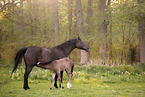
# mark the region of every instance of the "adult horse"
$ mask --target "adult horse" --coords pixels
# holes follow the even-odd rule
[[[84,43],[82,41],[79,37],[78,38],[72,39],[69,40],[63,43],[52,48],[45,48],[34,46],[28,47],[24,47],[19,50],[16,55],[15,60],[15,64],[13,70],[11,74],[12,75],[15,70],[20,62],[21,62],[21,60],[24,56],[24,59],[26,67],[24,77],[24,87],[23,87],[25,90],[30,89],[28,85],[28,77],[31,71],[34,66],[37,66],[37,62],[39,62],[47,64],[55,60],[57,60],[68,56],[72,50],[76,48],[84,50],[88,52],[89,51],[89,47]],[[57,87],[57,85],[56,80],[54,86]]]

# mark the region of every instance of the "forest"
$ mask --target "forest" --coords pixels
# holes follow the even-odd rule
[[[45,97],[49,96],[54,97],[145,97],[145,26],[145,0],[0,0],[0,93],[1,97]],[[89,46],[89,53],[79,49],[75,49],[70,53],[69,57],[74,63],[74,69],[72,79],[72,87],[69,89],[67,89],[67,85],[68,79],[67,73],[64,72],[62,81],[64,89],[56,88],[52,85],[52,90],[49,90],[52,75],[52,71],[45,69],[39,68],[35,65],[34,67],[28,78],[27,72],[26,72],[28,65],[25,66],[23,61],[19,66],[10,78],[14,64],[14,61],[16,54],[21,48],[33,46],[37,46],[45,48],[51,48],[64,42],[75,38],[80,39],[77,37],[80,37],[82,41],[80,42]],[[23,83],[29,83],[30,89],[25,91],[23,88]]]
[[[114,65],[128,64],[131,65],[138,62],[145,63],[145,4],[144,0],[1,0],[0,3],[0,59],[9,60],[13,60],[18,50],[23,47],[38,46],[46,48],[50,48],[57,45],[62,43],[70,39],[77,38],[79,35],[83,41],[88,45],[90,49],[89,53],[75,49],[70,55],[70,57],[74,62],[84,64],[84,63],[91,64]]]

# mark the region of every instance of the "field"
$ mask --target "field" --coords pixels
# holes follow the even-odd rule
[[[26,90],[26,92],[23,88],[23,84],[24,64],[21,64],[18,68],[16,72],[14,73],[12,78],[10,78],[10,74],[13,67],[13,66],[12,62],[5,62],[1,60],[0,63],[0,93],[1,97],[44,97],[48,96],[57,97],[63,97],[67,96],[72,97],[145,97],[145,64],[136,64],[133,66],[122,65],[118,66],[109,66],[83,65],[75,64],[73,75],[72,83],[72,87],[69,89],[66,88],[68,78],[65,72],[64,74],[63,83],[64,89],[60,90],[60,88],[57,89],[53,87],[52,90],[49,90],[51,75],[51,71],[49,70],[42,69],[35,67],[31,73],[29,77],[29,82],[30,90]]]

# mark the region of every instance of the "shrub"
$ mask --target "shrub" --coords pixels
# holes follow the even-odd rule
[[[137,64],[133,64],[134,69],[135,67],[134,72],[139,74],[140,74],[140,73],[145,71],[145,63],[135,63]]]

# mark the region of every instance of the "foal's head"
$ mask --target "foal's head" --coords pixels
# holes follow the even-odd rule
[[[76,46],[75,44],[76,48],[84,50],[87,52],[89,51],[89,47],[83,42],[82,41],[79,36],[77,39]]]

